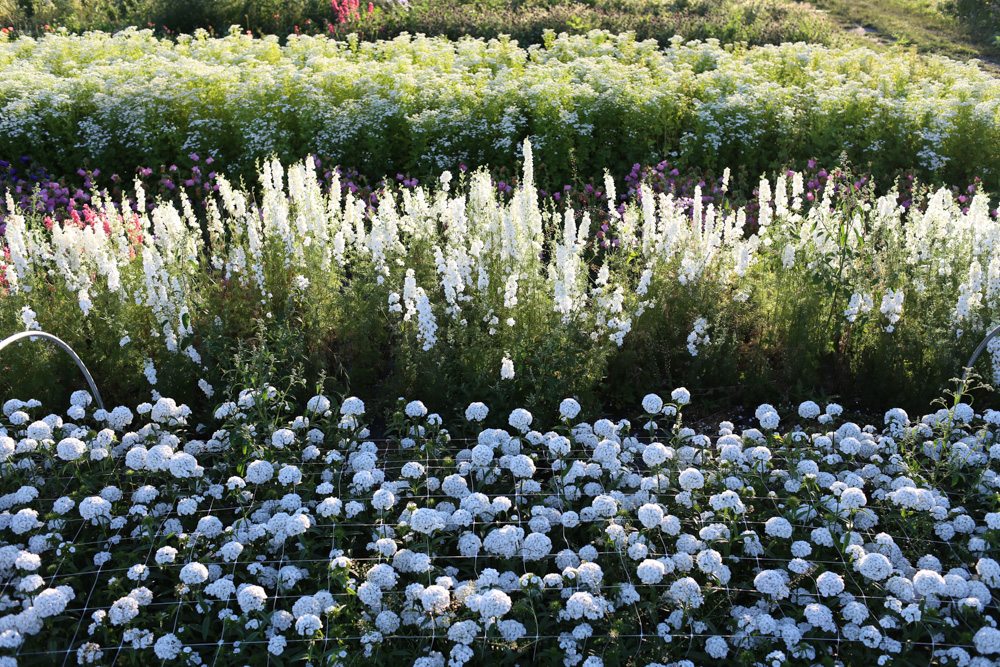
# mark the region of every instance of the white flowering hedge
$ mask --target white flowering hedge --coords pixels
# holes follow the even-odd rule
[[[549,156],[545,167],[546,187],[559,187],[578,173],[588,179],[605,167],[626,174],[634,162],[659,161],[672,152],[684,164],[702,167],[743,167],[749,177],[815,156],[830,164],[843,152],[882,178],[912,167],[950,183],[966,183],[981,175],[989,189],[1000,192],[998,106],[1000,82],[973,65],[913,54],[792,43],[751,48],[677,39],[667,47],[598,31],[585,36],[557,36],[525,49],[510,40],[451,40],[405,35],[389,41],[365,42],[293,35],[282,45],[277,38],[179,36],[176,40],[155,38],[150,31],[127,30],[121,33],[51,34],[40,39],[0,37],[0,158],[15,159],[26,151],[50,167],[71,174],[85,163],[125,175],[138,165],[168,164],[187,153],[215,151],[225,170],[250,176],[257,162],[275,153],[287,161],[312,152],[375,175],[455,169],[459,162],[511,166],[513,149],[527,136]]]
[[[218,405],[213,423],[192,427],[189,408],[165,398],[130,409],[95,410],[86,392],[76,392],[65,415],[47,414],[37,401],[6,401],[0,438],[0,586],[0,664],[224,664],[265,663],[462,665],[471,664],[694,665],[728,658],[746,664],[940,664],[986,667],[1000,658],[998,541],[1000,537],[1000,413],[959,403],[915,421],[896,408],[876,428],[844,421],[840,406],[806,402],[782,419],[770,404],[756,409],[757,428],[737,429],[728,421],[709,434],[684,426],[681,414],[691,395],[677,388],[667,401],[650,393],[637,420],[583,422],[579,403],[564,399],[557,419],[538,419],[522,408],[499,421],[482,402],[470,404],[454,434],[420,402],[400,403],[383,440],[371,441],[362,400],[313,397],[301,413],[275,387],[263,387]]]
[[[638,199],[606,211],[606,230],[590,219],[593,211],[540,205],[535,187],[533,150],[525,141],[522,183],[503,197],[483,170],[453,178],[447,171],[432,188],[387,188],[374,209],[339,184],[323,188],[311,160],[285,167],[275,160],[262,165],[260,193],[232,187],[224,178],[205,212],[161,202],[149,213],[123,215],[114,203],[97,197],[86,217],[55,220],[11,214],[0,247],[0,331],[44,328],[78,348],[112,395],[133,396],[153,386],[190,404],[213,394],[237,341],[249,339],[258,320],[271,331],[290,331],[277,347],[289,358],[307,358],[315,372],[345,370],[354,386],[375,387],[382,396],[424,394],[451,406],[482,399],[505,408],[551,404],[570,392],[591,405],[625,406],[641,399],[642,388],[667,385],[671,372],[696,386],[732,385],[738,376],[744,391],[768,397],[791,386],[823,388],[877,404],[925,405],[960,368],[989,326],[1000,321],[1000,226],[984,193],[960,201],[947,189],[932,192],[926,202],[903,209],[894,190],[883,196],[828,188],[812,202],[799,172],[759,181],[757,200],[741,207],[724,198],[715,204],[642,190]],[[53,396],[50,373],[73,366],[43,366],[37,349],[6,355],[0,385],[12,395]],[[1000,379],[1000,346],[986,355]],[[615,202],[613,180],[604,185]]]

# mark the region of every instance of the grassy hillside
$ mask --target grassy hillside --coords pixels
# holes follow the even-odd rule
[[[1000,49],[996,41],[1000,33],[1000,4],[985,0],[944,2],[940,0],[868,0],[862,3],[855,0],[813,0],[801,5],[816,8],[823,12],[851,37],[915,47],[919,52],[936,53],[960,59],[980,58],[995,67],[1000,60]]]

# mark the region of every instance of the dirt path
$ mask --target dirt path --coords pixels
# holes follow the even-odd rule
[[[898,44],[900,40],[876,26],[828,8],[822,7],[813,2],[799,2],[803,5],[825,16],[832,22],[840,26],[847,35],[860,42],[866,42],[873,46],[885,48]],[[984,53],[980,46],[966,39],[956,42],[961,48],[944,52],[933,45],[912,38],[912,44],[922,53],[939,55],[966,62],[977,59],[980,69],[994,76],[1000,77],[1000,56]],[[914,37],[921,32],[936,34],[934,30],[927,26],[918,25]],[[941,34],[941,39],[951,40],[954,36]]]

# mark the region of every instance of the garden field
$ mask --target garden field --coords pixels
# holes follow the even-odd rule
[[[525,665],[688,667],[707,665],[1000,665],[1000,439],[1000,338],[989,338],[1000,322],[1000,88],[993,63],[1000,6],[890,0],[867,3],[716,0],[498,2],[323,3],[0,0],[0,335],[23,334],[0,352],[0,665]],[[79,355],[82,366],[42,336],[55,335]],[[874,26],[877,41],[848,30],[857,20]]]

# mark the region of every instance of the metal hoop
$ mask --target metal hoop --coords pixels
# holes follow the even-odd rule
[[[27,338],[31,339],[36,338],[41,338],[54,343],[68,354],[74,361],[84,376],[88,384],[92,394],[97,404],[100,409],[105,409],[102,399],[92,376],[81,359],[70,346],[59,338],[51,334],[41,331],[23,331],[10,336],[0,342],[0,351],[14,343]]]

